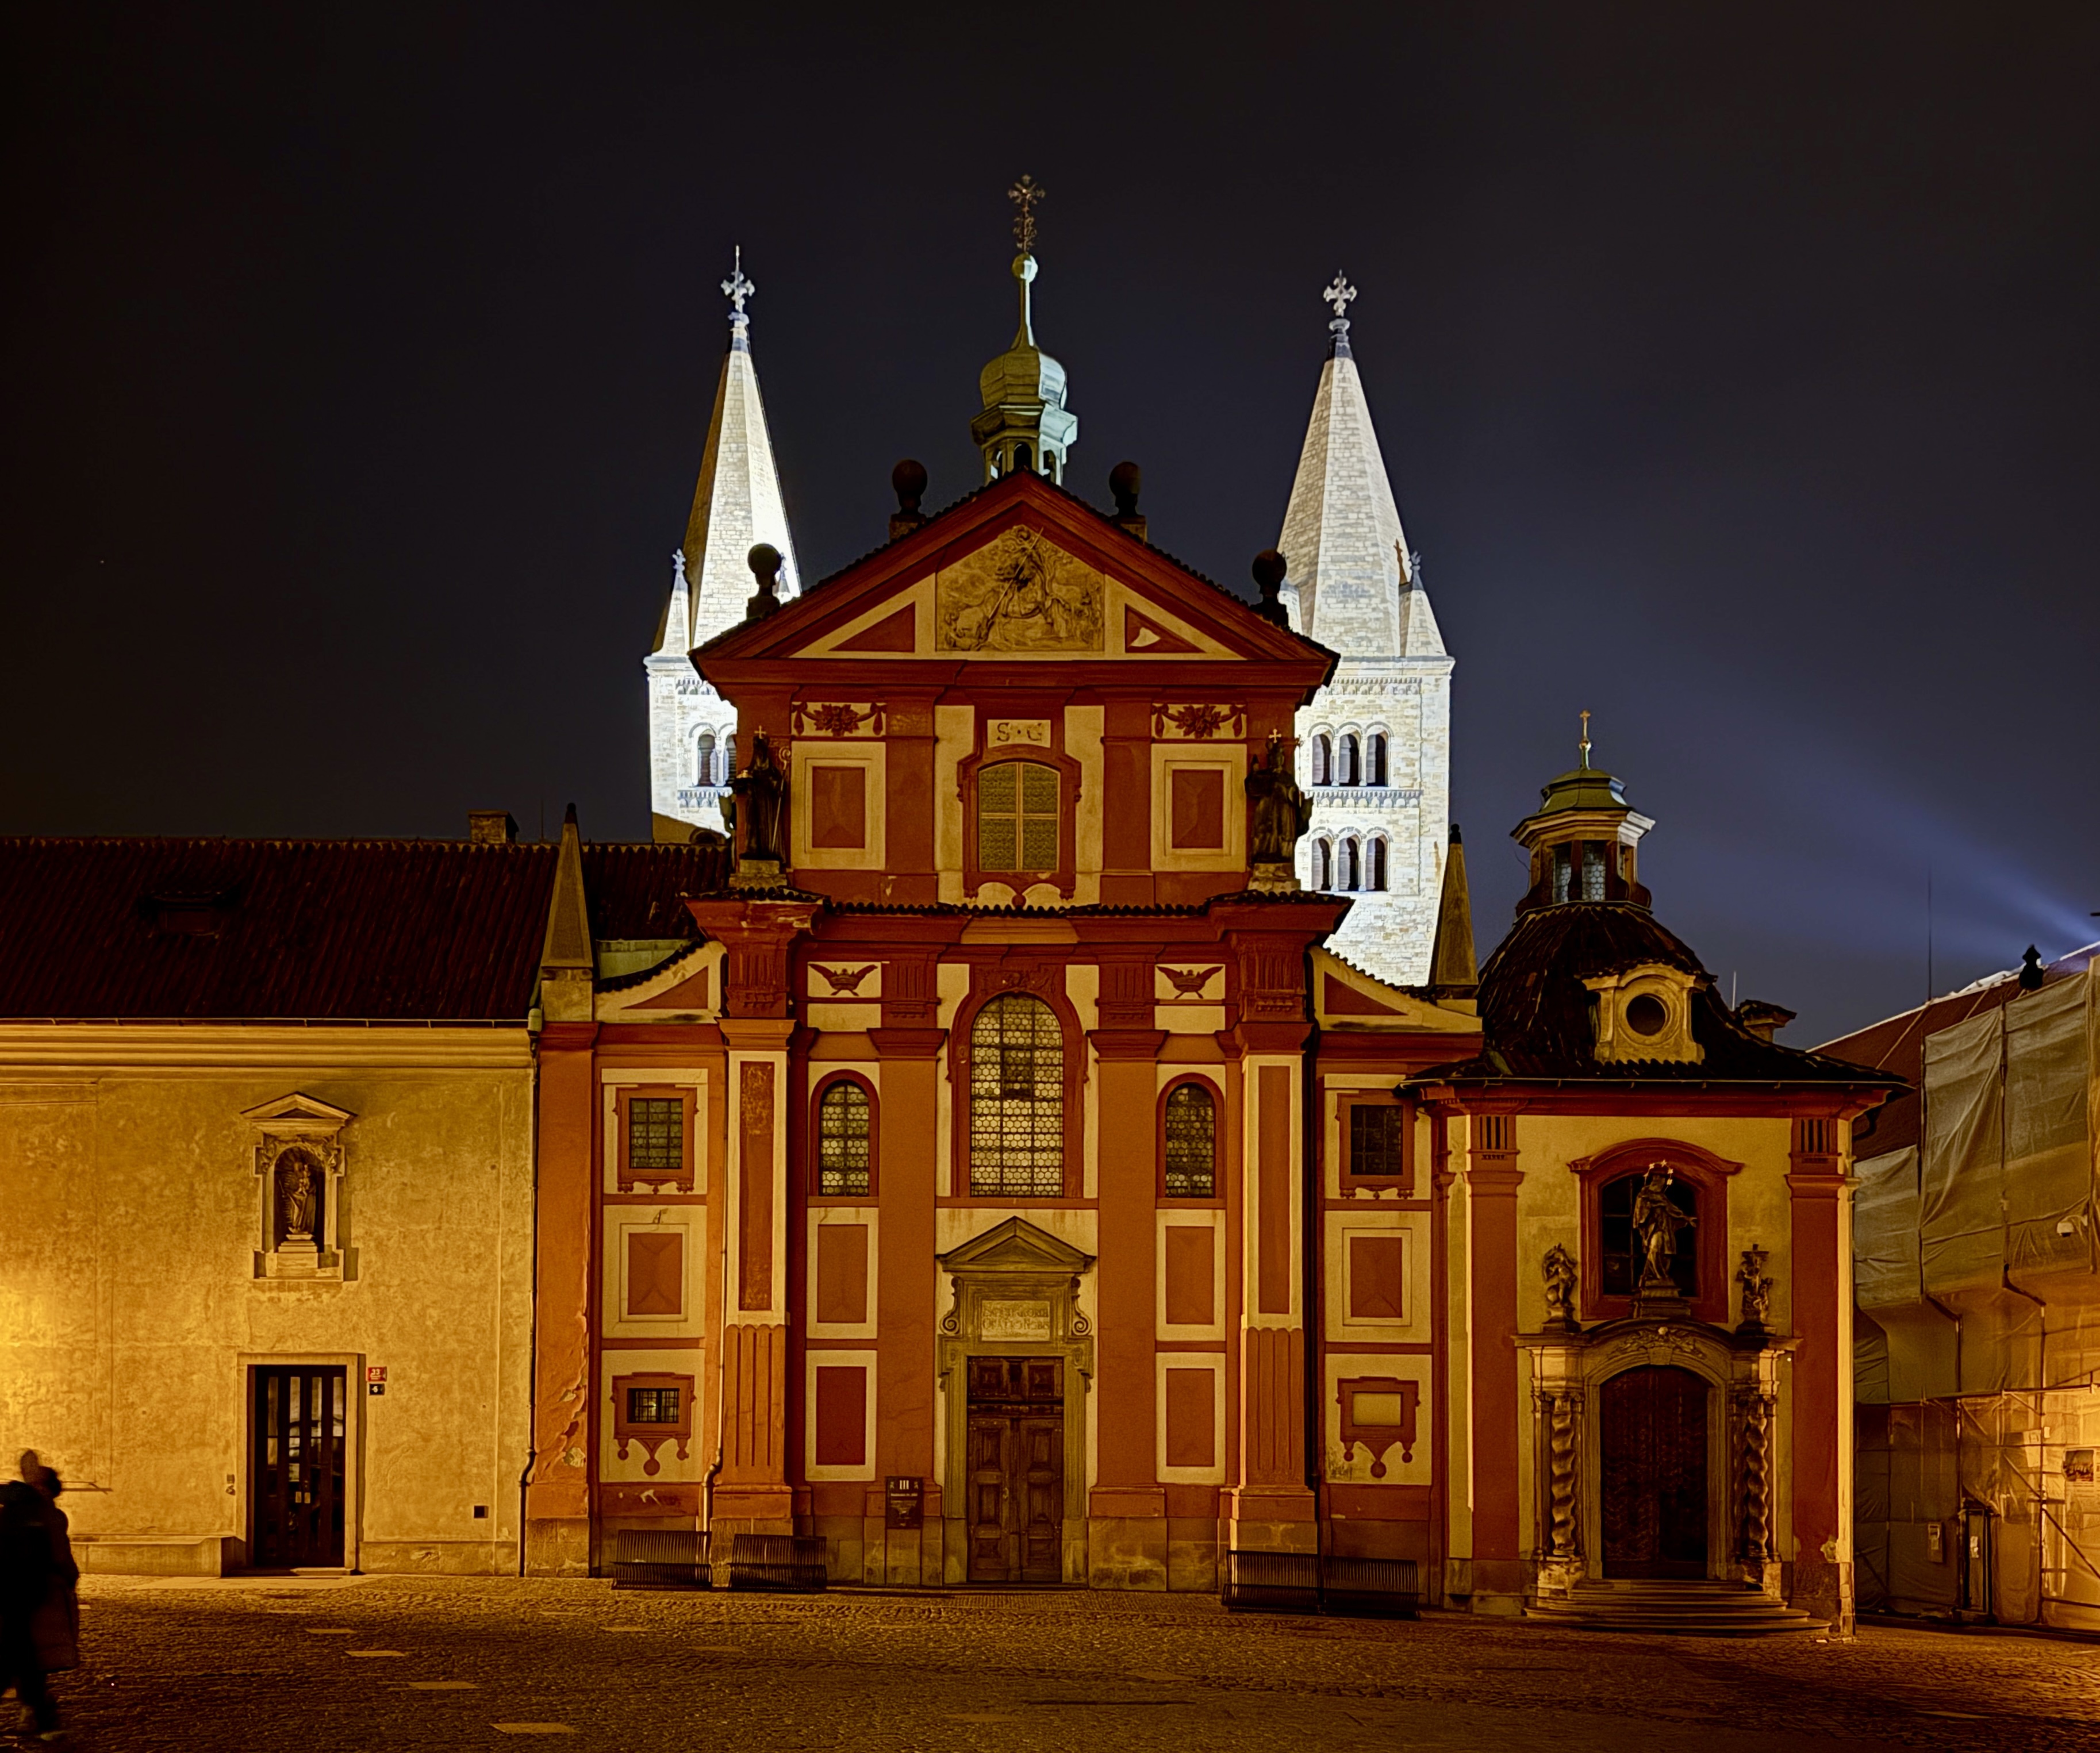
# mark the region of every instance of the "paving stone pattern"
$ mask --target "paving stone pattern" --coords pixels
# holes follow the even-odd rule
[[[1088,1750],[1383,1749],[1759,1753],[1877,1746],[2045,1753],[2100,1746],[2100,1645],[1872,1628],[1848,1645],[1792,1638],[1747,1641],[1582,1634],[1433,1614],[1412,1623],[1226,1614],[1212,1597],[1000,1592],[922,1597],[839,1592],[818,1599],[615,1592],[605,1583],[386,1577],[336,1581],[89,1579],[83,1604],[83,1670],[56,1681],[77,1746],[95,1751],[517,1747],[667,1750]]]

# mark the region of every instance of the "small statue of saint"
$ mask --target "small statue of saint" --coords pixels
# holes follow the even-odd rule
[[[787,781],[776,760],[765,731],[761,726],[752,738],[746,766],[731,782],[737,804],[735,816],[745,824],[745,839],[741,855],[744,860],[783,862],[780,832],[786,800]]]
[[[1760,1332],[1766,1330],[1775,1282],[1764,1271],[1769,1252],[1754,1244],[1744,1251],[1736,1279],[1741,1288],[1741,1321],[1738,1331],[1746,1333]]]
[[[279,1160],[276,1169],[277,1208],[285,1241],[312,1241],[316,1202],[316,1173],[314,1165],[302,1152],[288,1150]]]
[[[1573,1330],[1575,1326],[1574,1296],[1577,1272],[1575,1257],[1564,1244],[1555,1243],[1543,1258],[1542,1267],[1550,1324]]]
[[[1660,1162],[1650,1165],[1634,1200],[1631,1214],[1632,1227],[1643,1250],[1643,1268],[1637,1288],[1639,1293],[1673,1293],[1676,1288],[1673,1272],[1679,1231],[1695,1226],[1696,1219],[1679,1208],[1669,1192],[1674,1176],[1667,1164]]]
[[[1309,826],[1310,805],[1295,777],[1290,753],[1276,732],[1270,733],[1265,759],[1255,761],[1245,782],[1251,829],[1251,862],[1289,865],[1294,861],[1295,843]]]

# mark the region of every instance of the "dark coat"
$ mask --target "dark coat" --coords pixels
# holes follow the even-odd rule
[[[24,1482],[10,1481],[0,1485],[0,1610],[11,1617],[31,1614],[45,1597],[55,1562],[49,1518],[50,1502],[42,1493]]]

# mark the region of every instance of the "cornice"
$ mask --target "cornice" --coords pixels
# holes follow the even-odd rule
[[[523,1023],[504,1028],[449,1028],[436,1026],[55,1023],[0,1023],[0,1078],[14,1067],[64,1068],[86,1074],[119,1068],[283,1068],[466,1070],[529,1069],[534,1060],[533,1039]]]

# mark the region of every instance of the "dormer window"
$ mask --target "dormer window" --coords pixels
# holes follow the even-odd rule
[[[1692,1006],[1707,977],[1659,963],[1648,963],[1584,981],[1593,995],[1594,1053],[1599,1062],[1702,1063],[1705,1050],[1692,1036]]]

